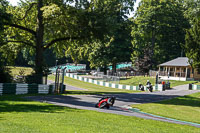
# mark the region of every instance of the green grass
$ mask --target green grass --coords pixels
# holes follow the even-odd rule
[[[94,133],[130,133],[132,132],[137,133],[156,133],[160,132],[165,133],[200,133],[199,127],[197,128],[185,125],[181,125],[175,124],[143,119],[140,118],[124,116],[93,111],[74,109],[66,107],[55,106],[50,104],[31,101],[25,100],[20,97],[22,96],[0,96],[0,132],[3,133]]]
[[[65,93],[70,94],[95,94],[118,93],[128,93],[141,92],[139,91],[134,91],[128,90],[116,89],[108,87],[106,87],[85,82],[71,78],[67,77],[65,77],[65,82],[66,84],[80,88],[86,89],[88,90],[74,91],[70,91],[70,90]],[[155,79],[151,77],[146,77],[139,76],[124,80],[126,79],[120,81],[120,84],[131,85],[138,85],[137,83],[141,82],[142,84],[146,84],[146,81],[149,80],[150,80],[151,83],[155,83]],[[172,87],[185,84],[193,83],[195,81],[170,81]],[[49,80],[55,81],[55,76],[53,75],[49,75],[48,77],[48,81]]]
[[[170,80],[171,87],[177,86],[181,85],[188,84],[196,83],[198,81],[180,81]]]
[[[34,70],[30,67],[17,67],[9,66],[6,68],[9,68],[11,72],[12,77],[13,76],[20,75],[20,71],[23,71],[24,73],[24,75],[30,75],[33,71]]]
[[[120,84],[132,85],[135,86],[139,85],[139,83],[144,84],[142,85],[146,85],[147,80],[149,80],[154,86],[155,82],[155,78],[154,77],[150,77],[138,76],[133,76],[135,77],[127,78],[128,79],[124,78],[120,80]]]
[[[136,77],[127,78],[129,79],[124,79],[120,80],[120,84],[131,85],[136,86],[140,83],[144,85],[146,85],[147,80],[149,80],[153,85],[155,84],[155,80],[157,80],[153,77],[149,77],[139,76],[134,76]],[[171,87],[178,86],[178,85],[182,85],[191,83],[195,83],[197,81],[181,81],[169,80]]]
[[[76,91],[68,91],[65,93],[70,94],[103,94],[110,93],[108,94],[113,93],[131,93],[138,92],[140,91],[135,91],[127,90],[117,89],[109,87],[105,87],[103,86],[97,85],[90,83],[85,82],[78,80],[67,77],[65,77],[65,82],[66,84],[80,88],[86,89],[88,90]],[[48,80],[52,80],[55,81],[55,76],[51,75],[49,75],[48,78]]]
[[[200,85],[200,82],[198,82],[194,84],[199,85]]]
[[[150,113],[158,115],[181,120],[193,122],[198,123],[200,124],[200,93],[196,93],[191,95],[180,97],[179,97],[169,100],[163,101],[156,103],[141,104],[137,105],[132,105],[132,107],[141,109],[141,111]]]

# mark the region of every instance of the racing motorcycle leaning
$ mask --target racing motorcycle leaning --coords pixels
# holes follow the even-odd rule
[[[151,92],[153,92],[153,88],[151,84],[147,84],[149,85],[146,85],[147,89]]]
[[[105,108],[109,109],[111,105],[112,107],[114,103],[116,98],[114,97],[104,97],[102,98],[101,98],[97,104],[96,103],[95,107],[100,108]]]

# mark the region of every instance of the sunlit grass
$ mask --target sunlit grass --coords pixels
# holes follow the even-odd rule
[[[142,85],[146,85],[147,80],[148,80],[154,85],[155,85],[156,79],[155,77],[151,77],[137,76],[133,76],[135,77],[131,77],[126,79],[126,78],[122,80],[120,80],[120,84],[131,85],[136,86],[140,84],[138,83],[144,84]],[[181,81],[169,80],[170,84],[171,87],[178,86],[178,85],[182,85],[191,83],[195,83],[197,81]]]
[[[24,76],[27,75],[29,75],[33,72],[35,71],[30,67],[17,67],[11,66],[7,66],[7,68],[9,68],[11,72],[12,77],[13,76],[20,75],[20,72],[24,74]]]
[[[102,133],[139,133],[143,132],[154,133],[162,132],[169,133],[200,133],[199,128],[191,127],[192,126],[174,124],[151,120],[147,120],[139,118],[112,114],[96,112],[97,111],[90,111],[86,110],[74,109],[66,107],[55,106],[50,104],[24,100],[18,96],[0,96],[0,132],[3,133],[91,133],[95,132]]]
[[[98,94],[113,93],[132,93],[137,92],[139,91],[134,91],[121,89],[117,89],[109,87],[105,87],[103,86],[97,85],[90,83],[85,82],[71,78],[67,77],[65,77],[65,79],[64,83],[66,83],[66,84],[80,88],[86,89],[87,90],[75,91],[68,91],[65,93],[70,94]],[[49,80],[55,81],[55,76],[53,75],[49,75],[48,77],[48,81]]]
[[[156,103],[150,103],[144,104],[132,105],[132,107],[141,109],[141,111],[150,113],[154,114],[171,118],[173,118],[186,121],[195,122],[200,124],[200,93],[196,93],[191,95],[180,97],[179,97],[169,100],[163,101]]]

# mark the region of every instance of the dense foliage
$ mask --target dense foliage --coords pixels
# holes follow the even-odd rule
[[[135,16],[133,29],[132,30],[132,34],[133,40],[132,42],[134,49],[132,56],[133,61],[140,71],[147,72],[151,68],[161,63],[175,58],[181,56],[182,51],[182,47],[185,43],[185,29],[189,27],[188,21],[184,17],[184,8],[181,2],[171,0],[142,0],[138,9]]]
[[[60,58],[71,60],[76,64],[82,61],[89,62],[91,67],[102,67],[106,73],[107,65],[112,65],[114,74],[116,71],[116,64],[122,62],[129,62],[131,59],[138,70],[142,72],[147,72],[159,64],[177,57],[186,55],[193,63],[193,67],[200,67],[200,60],[199,56],[200,46],[199,40],[200,30],[200,0],[141,0],[140,4],[133,18],[128,19],[128,15],[133,9],[135,0],[67,0],[63,1],[49,0],[29,0],[23,1],[17,6],[11,6],[4,0],[0,0],[0,55],[2,59],[8,63],[9,61],[16,64],[22,64],[25,66],[35,66],[36,75],[44,73],[46,66],[51,66],[55,64],[56,56]]]
[[[7,7],[7,12],[12,15],[12,21],[8,21],[4,23],[7,29],[5,34],[7,34],[6,39],[8,45],[1,47],[4,56],[7,56],[8,59],[14,59],[19,51],[27,51],[30,55],[34,56],[35,66],[35,70],[36,74],[40,74],[44,72],[44,68],[45,64],[43,55],[45,50],[52,48],[59,54],[64,54],[65,50],[72,46],[72,47],[76,44],[88,44],[89,42],[93,42],[97,40],[104,40],[105,36],[112,35],[116,28],[117,20],[116,18],[120,15],[125,19],[128,12],[133,9],[134,1],[130,0],[79,0],[68,0],[64,1],[46,0],[47,1],[40,0],[24,1],[18,6],[14,7],[10,6]]]
[[[187,30],[186,38],[186,43],[185,47],[186,55],[190,60],[191,63],[194,68],[200,68],[200,1],[198,0],[190,0],[185,3],[188,9],[185,13],[185,16],[189,19],[191,26],[191,28]]]

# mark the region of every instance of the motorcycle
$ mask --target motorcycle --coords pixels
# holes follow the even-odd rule
[[[105,108],[105,106],[108,110],[109,109],[111,105],[112,107],[114,103],[116,98],[114,97],[104,97],[102,98],[101,98],[97,104],[96,103],[95,107],[100,108]]]
[[[153,92],[153,86],[151,84],[147,84],[146,86],[149,91],[152,92]]]
[[[141,84],[139,84],[139,90],[144,91],[144,86]]]

